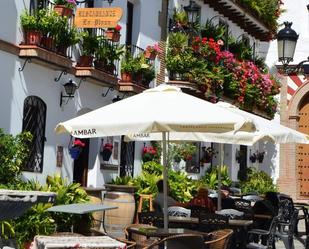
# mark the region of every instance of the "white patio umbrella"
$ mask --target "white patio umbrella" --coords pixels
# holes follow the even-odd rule
[[[253,120],[256,126],[256,131],[252,132],[240,131],[235,132],[215,133],[189,132],[169,132],[169,141],[192,141],[215,142],[220,143],[220,163],[218,173],[218,208],[220,211],[221,205],[221,197],[220,192],[221,186],[220,165],[223,165],[224,158],[223,145],[224,143],[231,144],[237,144],[251,146],[259,141],[269,141],[275,143],[300,143],[309,144],[309,137],[308,135],[297,131],[270,120],[261,117],[251,113],[241,110],[235,106],[225,102],[220,102],[215,104],[224,108],[245,117]],[[126,141],[162,141],[162,134],[156,133],[146,133],[136,134],[137,133],[126,136]]]
[[[70,120],[58,124],[55,130],[58,133],[68,132],[75,137],[85,138],[126,135],[134,133],[162,133],[163,147],[162,153],[164,166],[166,163],[166,136],[168,132],[204,132],[219,133],[233,131],[255,131],[255,126],[252,120],[237,114],[211,103],[181,92],[180,88],[169,86],[164,84],[155,88],[147,90],[142,93],[103,107]],[[163,170],[164,188],[164,228],[168,228],[167,203],[167,172],[165,166]]]
[[[239,131],[235,132],[215,133],[191,132],[170,132],[169,137],[170,141],[196,141],[211,142],[231,144],[237,144],[251,146],[260,141],[269,141],[275,143],[300,143],[309,144],[309,137],[308,135],[289,128],[278,123],[273,120],[269,120],[251,113],[241,110],[235,106],[225,102],[218,102],[216,105],[227,109],[248,119],[252,119],[256,126],[256,130],[253,132]],[[162,134],[158,133],[136,133],[125,136],[126,141],[162,141]]]

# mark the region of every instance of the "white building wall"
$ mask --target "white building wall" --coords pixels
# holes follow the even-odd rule
[[[59,82],[55,82],[54,78],[59,76],[60,72],[32,63],[27,63],[23,71],[19,73],[18,69],[24,64],[24,59],[20,59],[15,55],[4,52],[0,50],[0,61],[2,65],[0,69],[2,90],[0,94],[1,103],[5,103],[0,106],[0,111],[1,115],[0,126],[6,132],[14,134],[20,133],[22,129],[23,108],[23,104],[26,97],[32,95],[36,96],[42,99],[47,106],[46,127],[46,139],[44,151],[44,164],[42,173],[34,173],[24,172],[24,178],[35,178],[44,184],[46,176],[59,172],[63,177],[67,177],[72,180],[73,176],[73,161],[68,153],[68,149],[70,138],[69,134],[59,135],[54,134],[54,129],[57,123],[74,117],[82,113],[111,103],[114,96],[118,94],[117,91],[110,92],[107,97],[103,98],[101,93],[106,92],[107,88],[85,81],[82,82],[74,98],[61,108],[59,107],[60,96],[60,92],[65,90],[61,85],[72,79],[79,83],[79,80],[72,75],[63,75]],[[158,23],[158,13],[161,8],[161,2],[148,0],[146,1],[137,1],[131,1],[134,5],[133,26],[133,44],[144,48],[148,45],[152,45],[160,39],[160,29]],[[4,0],[0,2],[0,16],[2,21],[0,23],[0,39],[11,43],[17,45],[22,41],[22,32],[19,22],[19,16],[25,9],[29,7],[30,0],[21,1],[17,0]],[[100,157],[98,153],[101,145],[101,139],[90,139],[89,156],[88,186],[96,187],[108,182],[113,178],[119,174],[119,169],[108,170],[100,169]],[[118,6],[123,9],[123,15],[119,23],[122,27],[121,34],[122,34],[120,43],[125,43],[126,23],[127,13],[126,15],[127,1],[115,0],[111,7]],[[56,167],[56,146],[64,146],[63,166],[59,168]],[[135,175],[140,172],[141,150],[141,146],[137,144],[136,153],[136,171]],[[95,7],[108,7],[107,2],[99,1],[95,1]],[[113,139],[119,141],[119,160],[111,163],[120,163],[120,136]]]

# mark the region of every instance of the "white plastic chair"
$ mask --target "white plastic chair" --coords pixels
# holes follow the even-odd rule
[[[168,214],[169,216],[180,217],[190,217],[191,215],[191,211],[192,210],[188,209],[182,207],[176,206],[172,206],[168,208]]]

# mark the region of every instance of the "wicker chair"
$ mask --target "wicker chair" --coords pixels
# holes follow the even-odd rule
[[[155,238],[148,238],[145,236],[138,234],[134,233],[130,233],[128,230],[128,228],[134,228],[138,229],[143,228],[157,228],[155,227],[150,225],[144,224],[129,224],[131,225],[127,225],[124,230],[126,238],[128,241],[132,241],[136,243],[136,244],[135,248],[137,249],[145,247],[159,240]]]
[[[202,235],[192,234],[178,234],[180,235],[176,235],[167,237],[148,246],[143,248],[144,249],[160,248],[165,245],[164,249],[193,249],[191,248],[205,249],[207,248],[204,242],[204,238]]]
[[[206,248],[213,249],[224,249],[228,248],[229,241],[233,233],[233,230],[229,229],[221,229],[223,230],[218,230],[211,233],[210,234],[212,235],[212,239],[209,241],[207,241],[205,242]]]

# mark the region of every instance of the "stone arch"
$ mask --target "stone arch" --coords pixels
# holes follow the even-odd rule
[[[282,152],[280,160],[280,182],[279,180],[280,191],[290,194],[294,199],[300,199],[299,190],[300,186],[299,184],[297,162],[297,144],[286,144],[281,146],[281,152]],[[307,78],[306,81],[296,90],[289,103],[287,110],[287,118],[285,124],[286,125],[291,128],[297,130],[299,129],[299,117],[300,119],[299,112],[300,106],[305,97],[309,95],[309,81]],[[296,184],[291,185],[291,182],[295,182]]]
[[[292,97],[290,101],[289,108],[289,114],[292,115],[298,115],[299,106],[302,100],[309,92],[309,81],[307,78],[306,80],[296,91]]]

